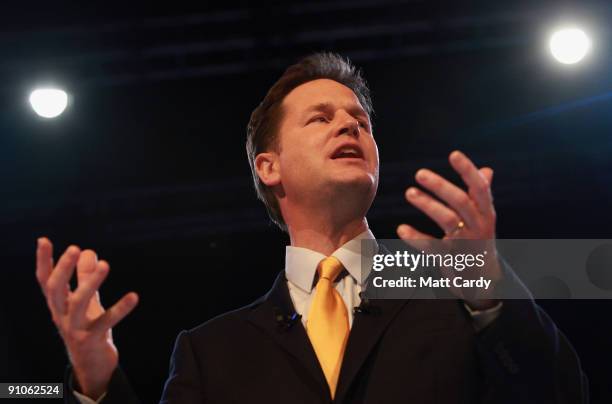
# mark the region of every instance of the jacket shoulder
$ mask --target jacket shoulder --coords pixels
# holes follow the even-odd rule
[[[214,338],[225,338],[232,333],[239,332],[245,329],[248,325],[247,319],[250,313],[266,301],[266,296],[262,296],[253,302],[247,305],[234,310],[229,311],[212,318],[201,324],[183,332],[189,335],[192,339],[196,340]]]

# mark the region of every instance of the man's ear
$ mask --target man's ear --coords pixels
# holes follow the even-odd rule
[[[257,155],[255,159],[255,168],[260,179],[264,184],[270,187],[280,184],[281,180],[280,170],[278,158],[278,154],[271,152],[265,152]]]

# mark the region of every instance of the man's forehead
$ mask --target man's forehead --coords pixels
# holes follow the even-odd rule
[[[283,101],[283,105],[288,111],[301,112],[308,109],[312,109],[321,105],[338,106],[355,104],[361,107],[359,100],[355,93],[348,87],[338,82],[328,79],[316,79],[300,85],[287,94]]]

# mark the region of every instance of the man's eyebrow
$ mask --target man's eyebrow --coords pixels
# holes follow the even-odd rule
[[[304,115],[305,116],[313,112],[328,112],[334,109],[332,104],[328,102],[320,102],[322,103],[315,104],[310,106],[305,110]],[[357,104],[352,104],[346,108],[348,113],[354,116],[369,119],[368,115],[362,107]]]
[[[304,115],[306,115],[313,112],[327,112],[333,109],[331,103],[327,102],[323,102],[321,103],[315,104],[310,106],[305,110]]]

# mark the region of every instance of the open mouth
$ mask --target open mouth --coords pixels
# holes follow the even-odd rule
[[[345,145],[340,147],[332,154],[331,158],[335,160],[338,159],[363,159],[363,154],[360,148],[354,145]]]

